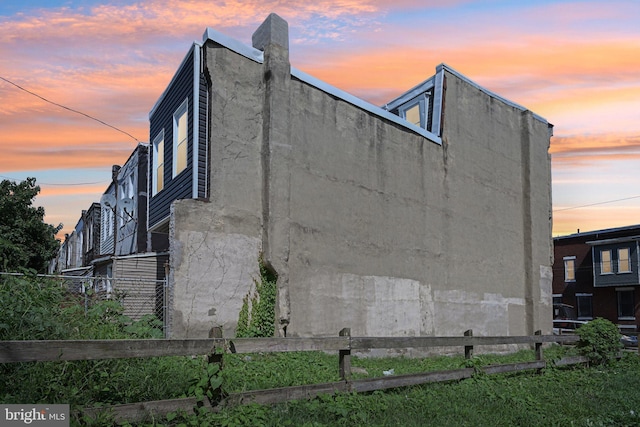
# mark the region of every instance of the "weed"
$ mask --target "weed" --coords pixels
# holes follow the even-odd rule
[[[248,293],[243,299],[243,304],[239,314],[238,324],[236,334],[237,337],[273,337],[275,330],[275,310],[277,282],[277,275],[270,270],[260,256],[259,263],[261,276],[259,281],[255,280],[255,290],[250,298]]]

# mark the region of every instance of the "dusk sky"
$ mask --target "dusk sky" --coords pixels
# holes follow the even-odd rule
[[[124,163],[138,141],[148,142],[148,113],[162,93],[194,40],[200,40],[207,26],[250,45],[252,33],[271,11],[289,21],[292,66],[379,106],[434,74],[436,65],[444,62],[480,85],[537,113],[554,125],[554,136],[551,140],[554,224],[553,235],[640,224],[640,1],[603,1],[323,0],[306,1],[258,0],[245,1],[187,0],[1,0],[0,9],[0,179],[20,180],[33,175],[42,189],[35,203],[45,207],[47,223],[64,223],[63,233],[73,230],[82,211],[100,198],[110,181],[111,165]],[[131,134],[133,138],[86,117],[51,104],[15,87],[7,80],[49,100],[94,117]]]

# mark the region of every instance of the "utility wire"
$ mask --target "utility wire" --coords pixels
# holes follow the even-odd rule
[[[600,202],[590,204],[571,207],[553,210],[553,212],[557,212],[575,209],[594,206],[605,204],[612,203],[629,200],[633,199],[640,198],[640,195],[636,195],[638,196],[633,196],[625,198],[619,199]]]
[[[107,181],[90,182],[78,183],[50,183],[36,182],[37,185],[58,186],[76,186],[87,185],[100,184],[104,183],[111,182],[110,180],[105,180]],[[6,179],[15,182],[21,181],[20,182],[26,181],[9,177],[0,175],[0,178]]]
[[[112,125],[92,116],[77,110],[68,107],[63,105],[49,100],[31,91],[26,89],[15,83],[1,76],[0,75],[0,79],[14,86],[19,89],[36,97],[46,102],[59,107],[75,113],[79,114],[113,129],[126,135],[133,139],[135,141],[139,143],[141,142],[131,134]]]

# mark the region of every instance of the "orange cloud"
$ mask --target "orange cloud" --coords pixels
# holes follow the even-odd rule
[[[105,191],[110,184],[110,180],[108,178],[104,183],[100,184],[85,185],[79,186],[58,186],[43,184],[37,184],[42,188],[38,196],[39,199],[46,197],[77,196],[89,196],[94,197],[97,201]],[[105,171],[105,177],[110,178],[108,175],[109,171]]]
[[[434,74],[436,65],[443,61],[485,87],[540,114],[556,126],[551,148],[554,171],[588,170],[602,161],[638,159],[640,140],[637,117],[640,106],[640,42],[634,21],[640,10],[635,2],[537,4],[503,9],[497,14],[478,2],[439,0],[320,0],[312,2],[283,2],[279,0],[232,0],[220,3],[207,0],[180,2],[165,0],[142,0],[128,4],[107,4],[78,9],[69,8],[32,10],[32,15],[0,16],[0,74],[49,99],[99,118],[144,140],[148,140],[148,112],[163,91],[194,39],[198,39],[207,25],[249,44],[252,32],[272,10],[290,22],[291,64],[325,81],[380,105]],[[125,135],[73,113],[59,109],[0,81],[0,150],[0,171],[105,167],[107,179],[110,165],[124,162],[136,144]],[[94,188],[64,194],[42,187],[48,218],[72,217],[63,221],[74,225],[80,210],[88,208]],[[567,217],[565,230],[577,228],[569,221],[588,221],[579,215],[606,211],[580,210],[557,213],[558,228]],[[456,5],[474,3],[474,7],[455,9]],[[410,10],[401,20],[397,13]]]
[[[639,223],[638,218],[640,218],[640,206],[636,200],[636,206],[619,206],[621,205],[587,207],[568,211],[554,212],[553,217],[553,236],[561,236],[576,233],[578,229],[582,232],[626,226]]]
[[[349,50],[332,52],[331,58],[321,58],[319,54],[309,56],[299,68],[337,86],[357,92],[374,88],[396,89],[400,93],[434,74],[436,64],[444,62],[478,82],[506,97],[522,99],[522,93],[533,94],[528,103],[540,104],[552,112],[557,111],[544,103],[551,96],[553,101],[560,101],[556,109],[562,109],[564,102],[581,105],[584,99],[576,100],[576,92],[583,97],[593,96],[589,101],[594,102],[593,92],[604,86],[611,87],[613,91],[605,101],[615,98],[637,99],[637,92],[628,93],[629,88],[624,86],[625,82],[637,84],[637,76],[640,72],[640,40],[628,40],[614,39],[594,45],[594,40],[557,42],[551,34],[546,39],[536,38],[532,39],[512,37],[512,42],[497,44],[492,41],[472,41],[454,46],[441,46],[436,44],[427,48],[420,46],[382,46],[375,49],[356,52]],[[542,94],[535,94],[541,88],[546,88]],[[528,100],[513,99],[520,103]],[[583,86],[590,82],[593,87]]]
[[[598,135],[579,135],[563,137],[553,137],[551,141],[551,146],[549,151],[552,156],[552,161],[555,168],[575,168],[580,167],[585,168],[592,167],[596,164],[602,164],[607,161],[619,161],[640,160],[640,134],[628,135],[630,134],[602,134]]]

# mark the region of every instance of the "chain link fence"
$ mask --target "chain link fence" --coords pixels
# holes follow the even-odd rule
[[[98,301],[113,300],[120,302],[124,309],[123,314],[133,321],[139,320],[147,315],[153,315],[162,321],[164,336],[168,336],[169,313],[168,312],[169,294],[166,280],[155,280],[147,278],[119,278],[72,275],[38,275],[38,277],[48,278],[60,282],[62,286],[84,303],[85,312]],[[21,274],[11,273],[1,273],[5,275],[22,276]]]

